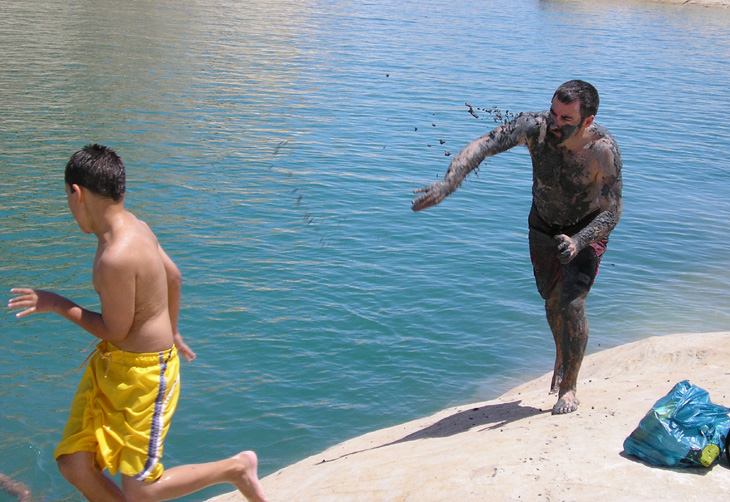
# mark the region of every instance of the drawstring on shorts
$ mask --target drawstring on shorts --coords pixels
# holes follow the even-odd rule
[[[79,372],[89,361],[97,352],[101,358],[111,361],[111,354],[106,348],[105,342],[98,342],[94,340],[85,348],[80,351],[85,352],[95,345],[96,345],[95,350],[91,351],[86,357],[79,367],[77,368],[76,372]],[[109,364],[107,367],[104,377],[106,378],[109,370]],[[101,347],[104,345],[104,348]]]

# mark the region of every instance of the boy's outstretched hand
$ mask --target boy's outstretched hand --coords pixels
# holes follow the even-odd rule
[[[57,294],[48,291],[29,289],[31,288],[14,288],[10,290],[11,294],[19,295],[8,300],[8,309],[25,309],[15,315],[18,319],[35,313],[47,312],[51,312],[59,297]]]

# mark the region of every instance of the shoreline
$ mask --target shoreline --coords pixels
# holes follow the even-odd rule
[[[550,412],[556,396],[547,394],[552,373],[518,386],[493,400],[450,408],[428,417],[356,437],[282,469],[262,479],[263,488],[271,502],[290,500],[328,502],[414,501],[437,502],[454,498],[464,502],[491,500],[519,501],[582,500],[601,498],[630,502],[638,500],[706,502],[725,499],[730,491],[730,467],[724,457],[710,469],[667,469],[654,467],[623,454],[623,442],[657,400],[667,394],[678,381],[686,380],[707,390],[714,403],[730,406],[730,372],[726,367],[730,357],[730,331],[657,336],[587,355],[580,374],[578,393],[582,403],[576,413],[554,417]],[[208,502],[238,502],[244,500],[237,491],[209,499]]]
[[[708,7],[722,7],[726,8],[730,7],[730,0],[647,0],[654,3],[680,4],[683,5],[698,5]]]

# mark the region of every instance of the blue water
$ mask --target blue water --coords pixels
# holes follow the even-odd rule
[[[655,335],[729,330],[730,255],[726,232],[730,226],[730,10],[629,1],[527,0],[455,1],[194,1],[157,0],[76,2],[11,0],[0,3],[0,121],[0,285],[53,289],[92,309],[99,306],[89,278],[96,241],[80,233],[65,206],[62,169],[71,153],[90,141],[116,148],[128,169],[127,207],[149,223],[185,275],[180,329],[199,357],[184,367],[182,399],[164,449],[166,466],[219,458],[249,447],[260,453],[262,476],[359,434],[428,415],[445,407],[493,398],[515,385],[550,371],[554,352],[527,256],[526,224],[531,180],[527,151],[521,148],[491,159],[444,203],[423,213],[410,212],[411,191],[444,175],[451,154],[496,125],[489,113],[473,118],[465,105],[513,111],[545,109],[557,84],[583,77],[598,87],[602,100],[597,120],[615,134],[624,159],[624,215],[613,235],[589,304],[590,352]],[[9,311],[0,320],[0,471],[29,485],[39,498],[50,501],[80,500],[56,471],[52,456],[80,375],[75,372],[92,337],[69,323],[44,313],[18,321]],[[218,486],[184,500],[201,500],[232,489]]]

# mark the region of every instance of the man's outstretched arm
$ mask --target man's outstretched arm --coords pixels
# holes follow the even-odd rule
[[[414,190],[416,194],[422,194],[412,201],[412,211],[419,211],[438,204],[458,188],[469,173],[478,167],[485,158],[500,153],[525,142],[529,129],[536,124],[535,116],[531,114],[520,114],[517,118],[506,124],[501,125],[489,133],[473,141],[452,158],[448,169],[443,179],[435,182],[428,186]]]

